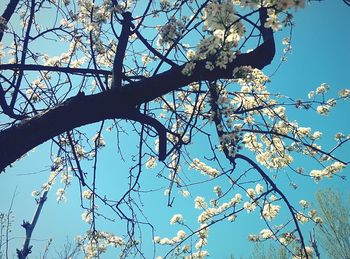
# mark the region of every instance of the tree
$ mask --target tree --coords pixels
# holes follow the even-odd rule
[[[347,204],[344,200],[339,192],[336,192],[331,189],[319,190],[316,195],[317,197],[317,207],[321,221],[320,221],[316,228],[316,232],[314,228],[312,233],[309,238],[319,242],[314,242],[316,249],[323,248],[326,252],[328,258],[350,258],[350,252],[349,250],[350,246],[350,215]],[[279,245],[277,246],[270,243],[268,247],[261,243],[258,243],[254,248],[251,258],[288,258],[286,251],[283,246]]]
[[[350,215],[348,206],[344,202],[341,198],[340,194],[335,192],[330,189],[323,191],[319,191],[317,194],[317,199],[319,208],[319,213],[322,219],[322,224],[318,227],[319,233],[319,238],[323,247],[326,249],[329,258],[350,258]]]
[[[350,89],[340,90],[338,97],[327,99],[328,84],[322,84],[304,101],[270,93],[267,88],[270,79],[262,71],[275,57],[275,36],[284,26],[288,36],[283,41],[286,54],[291,50],[292,13],[305,5],[305,1],[228,1],[146,1],[68,1],[11,0],[0,18],[0,38],[12,43],[1,45],[0,84],[1,125],[0,140],[0,170],[4,171],[34,148],[47,141],[51,143],[50,156],[52,163],[48,179],[41,189],[33,192],[38,204],[33,222],[22,222],[26,232],[25,244],[18,251],[18,258],[26,258],[31,251],[30,243],[32,234],[49,192],[59,176],[63,186],[56,191],[58,201],[63,201],[74,177],[79,180],[83,218],[89,225],[89,232],[77,240],[88,259],[106,252],[108,246],[118,247],[122,257],[136,255],[147,258],[142,243],[154,248],[151,254],[156,255],[166,246],[165,256],[195,258],[206,257],[209,228],[225,220],[234,221],[240,212],[258,212],[266,226],[258,235],[251,235],[249,240],[277,239],[288,249],[289,245],[299,247],[293,255],[308,258],[310,254],[301,229],[301,224],[307,221],[318,223],[317,213],[298,211],[270,172],[282,172],[286,170],[318,181],[336,176],[349,162],[337,156],[336,152],[349,140],[349,136],[337,134],[335,146],[327,150],[317,145],[322,133],[300,125],[287,117],[286,107],[293,106],[298,109],[315,110],[322,115],[328,114],[338,101],[350,97]],[[212,185],[215,195],[209,203],[205,200],[205,192],[194,197],[195,208],[200,210],[197,227],[189,224],[181,213],[174,214],[169,222],[182,228],[171,238],[161,237],[154,232],[154,226],[144,213],[142,195],[149,192],[144,189],[142,177],[146,167],[157,174],[160,182],[166,183],[167,206],[174,206],[178,191],[184,196],[189,196],[194,185]],[[132,163],[129,172],[127,189],[116,186],[118,199],[98,187],[100,160],[110,142],[106,142],[103,131],[106,127],[117,136],[115,155]],[[113,220],[125,221],[125,232],[119,235],[99,230],[97,220]],[[119,137],[126,133],[137,137],[137,149],[130,159],[125,158]],[[308,157],[318,164],[308,175],[293,160],[300,157]],[[279,227],[274,221],[282,208],[288,211],[288,217],[278,220]],[[206,143],[205,150],[195,150],[196,143]],[[190,175],[186,173],[188,167],[202,175]],[[147,227],[153,239],[144,238]],[[160,184],[154,184],[150,190],[156,191]],[[306,202],[302,201],[301,206],[306,209]],[[94,130],[86,125],[93,124]]]
[[[267,247],[269,248],[265,248],[264,245],[258,243],[255,247],[252,255],[250,258],[259,258],[264,259],[273,258],[288,259],[288,257],[286,251],[283,247],[284,246],[275,247],[271,244]]]

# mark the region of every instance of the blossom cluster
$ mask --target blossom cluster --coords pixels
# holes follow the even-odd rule
[[[103,137],[100,133],[97,133],[92,139],[93,142],[96,147],[97,148],[101,148],[106,146],[106,143]]]
[[[66,167],[65,163],[65,159],[63,157],[57,156],[52,159],[53,164],[52,164],[50,173],[47,181],[43,184],[42,185],[40,190],[36,190],[32,191],[31,195],[36,198],[37,198],[52,189],[53,187],[56,183],[56,181],[59,176],[61,177],[60,181],[63,185],[63,187],[61,187],[57,188],[56,193],[56,201],[59,202],[64,202],[67,200],[66,193],[67,188],[71,185],[72,177],[71,173],[71,169]]]
[[[217,206],[212,207],[208,207],[208,205],[204,202],[204,198],[203,197],[199,197],[197,196],[195,200],[195,208],[200,209],[204,210],[203,211],[198,217],[198,222],[202,224],[209,222],[216,216],[221,215],[229,209],[234,207],[241,202],[242,196],[241,198],[241,194],[237,193],[236,195],[227,202],[223,202],[221,205],[215,204],[213,204]],[[235,215],[234,217],[231,217],[227,220],[232,221],[235,219]]]
[[[214,1],[206,6],[204,16],[203,15],[205,30],[212,31],[215,38],[219,39],[223,42],[230,44],[237,47],[240,38],[244,35],[245,31],[244,25],[240,22],[239,17],[235,14],[236,12],[233,4],[231,0],[227,0],[219,3]]]
[[[202,174],[210,176],[212,178],[214,178],[218,176],[219,175],[219,171],[218,170],[207,165],[203,162],[202,162],[197,158],[195,158],[190,165],[190,168],[192,168],[202,173]]]
[[[328,166],[321,170],[313,170],[310,172],[310,176],[317,182],[323,179],[324,177],[331,178],[337,173],[342,171],[346,166],[344,163],[337,161],[332,164]]]
[[[186,236],[186,235],[185,231],[181,230],[179,230],[176,236],[170,239],[165,237],[166,238],[160,238],[159,236],[155,236],[154,239],[154,243],[162,245],[173,245],[182,241]],[[187,249],[185,248],[181,249],[183,250]]]
[[[155,168],[157,163],[156,162],[156,157],[153,157],[153,156],[149,158],[145,165],[147,167],[145,168],[151,169]]]
[[[286,24],[290,22],[291,16],[288,16],[281,22],[280,14],[289,9],[293,8],[298,9],[299,7],[303,8],[305,5],[305,0],[289,0],[277,1],[273,0],[259,1],[253,1],[226,0],[222,1],[211,1],[204,9],[204,15],[201,17],[204,22],[203,30],[208,32],[208,36],[201,40],[197,47],[197,51],[190,50],[191,52],[190,58],[192,61],[208,59],[205,68],[212,71],[215,67],[223,68],[236,57],[236,52],[232,49],[237,47],[246,30],[241,18],[236,13],[235,6],[244,7],[248,7],[252,9],[257,9],[263,6],[268,8],[268,17],[264,25],[267,28],[272,28],[275,32],[281,29],[283,24]],[[191,75],[195,65],[190,66],[192,67],[186,66],[182,73],[185,75]],[[173,28],[171,31],[175,31]]]
[[[84,259],[92,259],[97,258],[102,254],[106,252],[108,247],[124,247],[125,243],[124,239],[111,233],[103,231],[99,231],[96,230],[92,231],[87,231],[86,235],[84,237],[80,236],[77,236],[76,241],[79,246],[82,246],[85,255]]]
[[[179,39],[182,34],[182,32],[184,28],[184,24],[182,21],[178,20],[174,17],[172,17],[164,26],[160,27],[159,32],[159,34],[158,45],[163,46],[161,45],[166,45],[169,47],[177,40]]]
[[[153,239],[153,243],[161,245],[167,245],[174,246],[174,253],[173,251],[175,257],[181,256],[181,258],[189,259],[198,258],[205,258],[209,255],[208,251],[204,250],[203,247],[208,244],[208,240],[207,242],[209,227],[205,224],[201,224],[196,232],[198,239],[194,247],[197,251],[195,253],[189,245],[185,244],[179,247],[179,243],[183,243],[188,236],[185,231],[179,230],[175,236],[171,238],[165,237],[161,238],[160,236],[155,236]],[[161,256],[156,258],[162,258]]]

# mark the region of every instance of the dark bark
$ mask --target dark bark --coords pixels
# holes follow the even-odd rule
[[[130,29],[134,27],[132,23],[132,17],[130,12],[126,12],[123,14],[122,29],[121,34],[120,34],[116,52],[113,65],[112,83],[111,87],[120,87],[122,84],[123,66],[123,62],[127,45],[131,31]]]
[[[221,69],[217,68],[212,71],[205,69],[205,61],[200,61],[196,62],[196,66],[191,76],[184,76],[181,71],[185,66],[174,67],[167,71],[146,79],[131,83],[122,87],[111,88],[111,90],[92,95],[79,95],[69,99],[63,103],[29,119],[24,120],[8,129],[4,130],[0,133],[0,172],[31,149],[52,138],[60,134],[78,127],[103,120],[117,118],[132,119],[135,112],[135,108],[141,104],[154,100],[156,98],[194,82],[205,80],[211,81],[219,79],[227,79],[232,78],[233,71],[236,67],[245,66],[250,66],[256,68],[261,69],[270,64],[275,54],[275,46],[271,29],[266,29],[261,26],[261,31],[263,36],[264,42],[253,51],[245,54],[239,54],[233,62],[227,65],[227,69]],[[260,17],[263,22],[266,17],[266,9],[265,12],[260,12]]]
[[[31,252],[31,250],[32,246],[30,244],[31,238],[34,230],[37,223],[42,210],[44,204],[47,198],[48,190],[45,190],[42,195],[37,201],[37,207],[36,209],[32,220],[31,223],[27,221],[23,221],[22,225],[21,225],[25,230],[26,234],[22,249],[17,249],[17,255],[18,259],[26,259]]]
[[[98,70],[94,69],[80,68],[62,67],[54,66],[48,66],[32,64],[0,64],[0,71],[4,70],[8,70],[19,71],[19,70],[26,71],[45,71],[60,72],[69,74],[88,75],[103,75],[105,76],[112,75],[112,72],[108,70],[104,70],[100,69]]]
[[[15,11],[16,8],[19,2],[19,0],[11,0],[7,6],[4,12],[1,16],[8,22]],[[2,39],[4,34],[4,31],[0,30],[0,43]]]

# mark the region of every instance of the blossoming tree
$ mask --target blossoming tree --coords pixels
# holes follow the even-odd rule
[[[77,244],[87,258],[95,258],[106,252],[108,247],[117,247],[122,257],[137,255],[146,258],[158,255],[184,258],[205,258],[209,253],[206,248],[211,227],[225,220],[232,222],[243,213],[258,213],[266,227],[249,236],[250,241],[276,240],[296,258],[311,258],[314,250],[303,235],[301,224],[307,222],[321,224],[322,220],[304,199],[293,205],[275,179],[274,174],[289,172],[319,181],[337,175],[348,163],[335,155],[336,151],[349,140],[349,136],[338,133],[334,148],[325,151],[317,142],[323,134],[288,119],[286,106],[293,106],[297,109],[312,109],[321,115],[327,115],[339,100],[350,98],[350,89],[342,89],[336,98],[327,98],[328,84],[322,84],[310,93],[307,101],[294,99],[268,91],[269,77],[261,70],[271,63],[275,56],[275,34],[284,33],[283,46],[286,55],[291,49],[291,29],[293,25],[293,13],[304,7],[306,0],[148,0],[76,0],[10,0],[0,18],[0,39],[9,44],[0,43],[0,119],[0,169],[4,175],[9,166],[16,167],[16,160],[25,159],[28,152],[45,142],[51,142],[50,157],[52,161],[51,172],[46,183],[32,193],[39,203],[33,221],[22,223],[26,233],[25,243],[17,252],[19,258],[26,258],[31,251],[31,236],[49,191],[56,186],[57,201],[64,201],[74,178],[78,179],[81,194],[82,218],[89,225],[86,235],[78,237]],[[166,183],[161,190],[168,199],[162,206],[174,206],[181,195],[192,199],[198,214],[198,222],[188,222],[184,212],[175,214],[166,221],[179,226],[178,232],[165,236],[157,233],[155,222],[149,222],[142,208],[142,196],[146,191],[143,187],[142,175],[147,171],[156,174],[160,183],[154,182],[153,190]],[[121,195],[107,196],[103,189],[97,188],[100,155],[108,145],[116,145],[114,157],[124,161],[122,150],[130,147],[123,146],[118,138],[126,132],[134,136],[135,149],[132,158],[130,172],[124,172],[128,178],[127,189],[114,185]],[[97,228],[96,221],[111,218],[126,225],[123,234]],[[317,161],[317,168],[307,173],[295,160],[295,156]],[[193,195],[192,191],[198,184],[215,191],[212,195],[203,189],[202,195]],[[106,141],[106,129],[117,136],[115,143]],[[143,246],[154,247],[149,256],[142,251]],[[283,219],[277,217],[282,210],[288,213]],[[147,230],[153,238],[141,238]],[[101,211],[102,206],[110,210],[108,215]]]

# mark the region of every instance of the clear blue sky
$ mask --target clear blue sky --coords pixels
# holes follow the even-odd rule
[[[284,63],[273,77],[269,87],[270,92],[279,92],[293,97],[306,99],[309,91],[314,90],[322,82],[328,83],[331,87],[331,93],[335,95],[341,88],[350,88],[350,48],[350,26],[348,26],[350,18],[350,8],[338,0],[330,0],[320,3],[315,3],[298,12],[296,16],[292,43],[293,51],[288,57],[288,62]],[[12,251],[21,243],[24,232],[20,225],[23,219],[30,220],[34,212],[35,202],[29,194],[47,180],[48,171],[38,172],[44,168],[49,168],[49,144],[39,146],[36,151],[0,176],[0,211],[4,212],[9,208],[11,197],[17,187],[13,208],[14,220],[12,235],[11,246]],[[66,236],[73,237],[86,231],[88,226],[81,221],[82,210],[79,205],[79,191],[75,181],[74,185],[68,190],[68,202],[60,204],[55,203],[55,193],[58,185],[50,192],[48,201],[45,205],[37,227],[34,232],[33,239],[34,250],[32,258],[37,258],[48,238],[54,238],[54,244],[57,250],[61,248]],[[258,233],[263,226],[258,214],[246,216],[244,212],[235,223],[226,223],[213,227],[210,231],[210,235],[208,249],[213,258],[229,258],[230,254],[244,258],[251,253],[252,244],[247,241],[247,234],[252,233]],[[169,220],[174,213],[181,213],[185,216],[185,220],[194,226],[198,212],[193,209],[193,198],[204,189],[194,188],[191,199],[177,198],[173,208],[166,207],[166,200],[161,191],[150,194],[145,194],[144,203],[144,210],[157,228],[157,234],[163,236],[175,236],[179,227],[169,225]],[[322,146],[327,147],[333,145],[326,140],[333,139],[334,133],[338,132],[349,133],[349,102],[341,102],[329,116],[322,117],[311,111],[292,112],[289,116],[305,126],[309,126],[324,133]],[[126,188],[127,172],[130,165],[107,155],[115,151],[114,134],[104,133],[108,141],[108,145],[101,155],[105,157],[100,164],[98,186],[106,192],[113,192],[115,196]],[[336,178],[331,181],[326,179],[318,184],[304,178],[294,178],[296,183],[300,184],[300,188],[295,191],[286,184],[282,187],[293,202],[297,202],[303,198],[313,201],[316,190],[331,186],[347,193],[349,182]],[[125,228],[123,223],[105,223],[100,220],[98,224],[104,231],[109,228],[117,234]],[[155,181],[159,180],[153,172],[145,170],[142,175],[145,186],[154,186]],[[268,75],[276,69],[281,52],[278,52],[274,63],[264,72]],[[347,146],[338,155],[345,160],[350,160],[350,150]],[[198,153],[207,148],[199,143],[192,149]],[[121,141],[128,146],[135,141],[130,137],[126,137]],[[311,168],[315,164],[311,164],[306,160],[297,162]],[[277,37],[277,49],[282,50],[281,37]],[[127,158],[134,150],[126,149],[124,154]],[[145,251],[151,251],[152,247],[145,247]],[[160,182],[160,187],[165,187],[165,182]],[[347,175],[350,171],[346,169],[343,174]],[[150,238],[149,232],[144,238]],[[211,193],[211,188],[206,191]]]

